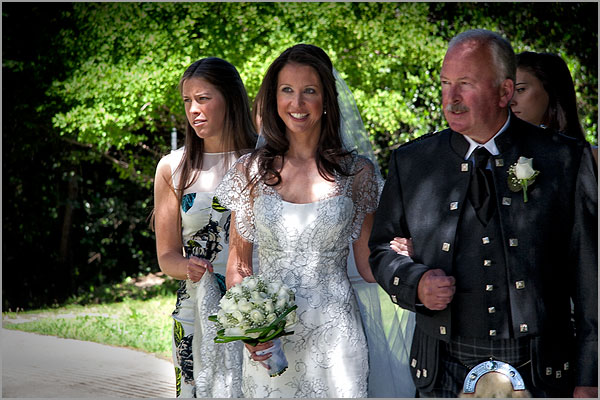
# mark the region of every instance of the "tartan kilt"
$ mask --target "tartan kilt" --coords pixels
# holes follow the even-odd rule
[[[512,339],[486,340],[458,337],[447,343],[439,341],[439,358],[435,382],[430,386],[431,390],[419,390],[419,397],[436,397],[445,398],[458,397],[462,390],[464,382],[470,370],[478,364],[491,358],[511,364],[521,375],[525,383],[526,389],[535,397],[571,397],[572,393],[544,388],[536,387],[532,378],[533,371],[531,359],[530,338]]]

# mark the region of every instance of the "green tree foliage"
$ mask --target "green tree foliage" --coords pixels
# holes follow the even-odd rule
[[[4,271],[18,271],[23,262],[32,263],[45,280],[25,278],[25,292],[3,286],[6,304],[59,301],[68,292],[81,291],[133,273],[157,270],[152,234],[145,221],[152,208],[152,187],[155,164],[169,150],[171,128],[184,132],[185,116],[176,84],[187,65],[202,57],[218,56],[237,66],[252,101],[269,64],[286,48],[301,41],[323,47],[352,90],[385,175],[391,150],[408,141],[446,126],[440,108],[439,71],[448,39],[467,28],[485,28],[501,32],[511,41],[515,50],[553,51],[566,59],[575,79],[582,121],[590,142],[597,144],[597,3],[323,3],[209,2],[69,3],[3,3],[3,60],[4,94],[3,125],[5,193],[4,232]],[[45,261],[30,262],[28,255]]]
[[[177,91],[178,78],[187,65],[199,58],[213,55],[225,58],[237,66],[246,84],[250,97],[254,98],[268,64],[287,47],[300,42],[313,43],[324,48],[353,89],[372,138],[385,148],[433,130],[432,119],[439,123],[440,115],[432,97],[437,96],[436,80],[432,79],[443,53],[443,41],[435,35],[436,26],[427,23],[428,5],[424,3],[212,3],[205,4],[169,3],[120,4],[114,3],[82,4],[73,5],[79,33],[65,31],[64,47],[74,49],[79,61],[68,79],[56,81],[50,93],[54,97],[70,100],[68,111],[54,115],[53,123],[63,134],[106,151],[119,151],[130,146],[146,145],[150,136],[158,132],[168,132],[174,116],[180,132],[184,125],[184,118]],[[130,158],[126,164],[138,166],[140,174],[149,175],[154,165],[141,166]],[[392,132],[398,132],[400,137],[392,137]],[[429,40],[430,46],[421,46]],[[377,138],[382,132],[384,140]]]
[[[439,70],[447,41],[458,32],[471,27],[479,27],[499,31],[511,40],[516,50],[554,51],[566,58],[573,71],[580,98],[583,121],[593,144],[597,135],[597,49],[596,42],[597,4],[473,3],[154,3],[132,4],[106,3],[83,3],[73,6],[79,34],[65,30],[65,48],[75,49],[79,56],[73,61],[74,73],[65,80],[55,82],[53,95],[68,100],[72,105],[67,112],[55,114],[53,122],[62,133],[107,150],[147,143],[151,133],[168,132],[174,115],[181,130],[184,120],[176,89],[178,78],[187,65],[199,58],[212,55],[227,59],[240,69],[251,99],[256,95],[262,77],[270,62],[287,47],[299,42],[312,43],[325,49],[354,92],[360,110],[376,150],[385,166],[390,149],[423,134],[445,127],[440,109]],[[151,165],[139,170],[151,175]],[[137,166],[133,159],[126,164]]]
[[[146,226],[152,200],[146,183],[142,191],[138,184],[121,176],[129,177],[125,163],[114,158],[128,155],[101,151],[94,144],[79,142],[66,135],[60,136],[52,122],[52,116],[69,109],[71,103],[59,97],[45,96],[56,80],[65,80],[73,70],[72,51],[60,45],[66,30],[76,30],[76,22],[64,15],[72,12],[72,5],[13,3],[3,5],[3,293],[3,309],[30,307],[61,302],[73,294],[86,293],[104,283],[120,281],[127,276],[157,270],[153,236]]]

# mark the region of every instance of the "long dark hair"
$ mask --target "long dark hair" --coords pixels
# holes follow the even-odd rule
[[[560,131],[565,134],[572,137],[585,140],[585,135],[581,126],[577,110],[576,97],[573,81],[567,65],[563,59],[556,54],[548,53],[522,52],[517,55],[517,67],[521,68],[534,75],[542,84],[549,97],[549,104],[543,118],[543,124],[550,128]]]
[[[185,81],[195,78],[202,78],[214,86],[221,93],[225,100],[224,130],[222,136],[223,151],[235,151],[238,157],[246,150],[254,149],[256,141],[256,133],[250,109],[250,105],[245,87],[237,70],[232,64],[222,59],[214,57],[199,59],[189,66],[180,79],[179,88],[181,93]],[[179,204],[186,188],[190,187],[197,178],[202,166],[204,149],[204,140],[197,135],[187,120],[184,144],[184,152],[180,163],[177,169],[181,171],[177,194]]]
[[[184,82],[189,79],[196,78],[202,78],[217,88],[224,98],[225,102],[224,128],[221,141],[224,151],[234,151],[238,157],[255,147],[257,136],[251,114],[250,105],[245,87],[237,70],[232,64],[222,59],[214,57],[199,59],[189,66],[181,77],[179,84],[179,90],[181,94]],[[202,168],[204,148],[204,140],[199,138],[186,118],[186,126],[184,144],[184,151],[180,162],[175,171],[182,171],[176,189],[170,179],[167,183],[176,196],[179,204],[181,204],[184,190],[190,187],[196,180]],[[153,210],[149,217],[149,224],[153,231],[155,215]],[[224,164],[229,160],[224,156]],[[182,223],[179,217],[177,223]]]
[[[320,176],[329,181],[333,181],[335,172],[348,176],[349,172],[340,165],[340,158],[352,153],[344,149],[340,133],[340,110],[337,98],[338,94],[331,60],[321,48],[308,44],[298,44],[287,49],[269,66],[254,103],[254,115],[260,117],[262,124],[262,133],[266,143],[251,155],[249,162],[258,159],[259,175],[251,178],[247,169],[249,181],[253,184],[258,178],[271,186],[275,186],[281,183],[280,169],[274,167],[275,158],[279,157],[283,158],[289,147],[289,142],[286,136],[286,127],[277,110],[277,87],[279,74],[285,65],[292,63],[310,66],[318,73],[323,89],[323,103],[326,113],[322,117],[321,130],[317,150],[317,166]]]

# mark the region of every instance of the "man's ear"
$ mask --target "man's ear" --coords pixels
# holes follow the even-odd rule
[[[514,81],[511,79],[506,79],[499,85],[499,93],[500,97],[499,102],[499,106],[502,108],[508,107],[513,96],[514,92]]]

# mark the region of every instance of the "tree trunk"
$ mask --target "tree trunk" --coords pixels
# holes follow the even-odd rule
[[[59,264],[64,265],[70,261],[70,235],[72,228],[72,217],[74,209],[74,205],[77,199],[78,192],[77,175],[73,173],[68,183],[68,197],[66,202],[61,233],[61,238],[59,250],[59,256],[58,260]]]

